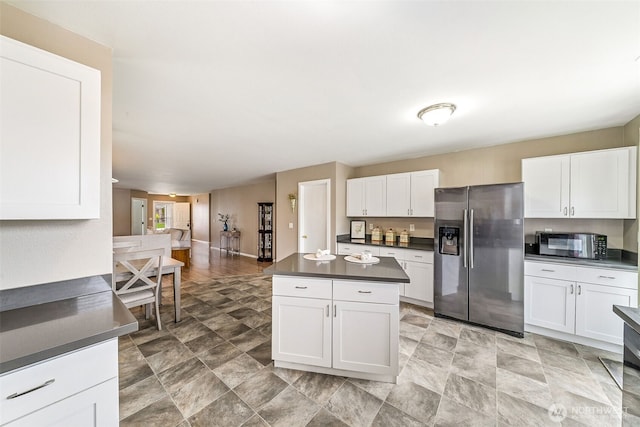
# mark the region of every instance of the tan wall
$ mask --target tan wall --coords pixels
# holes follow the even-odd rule
[[[0,221],[0,289],[6,289],[107,273],[111,273],[112,237],[112,186],[111,181],[112,135],[112,51],[106,47],[15,8],[0,1],[0,34],[92,67],[101,71],[101,103],[100,218],[92,220],[24,221]]]
[[[345,219],[343,214],[340,221],[336,221],[337,213],[336,206],[342,206],[343,212],[346,201],[346,180],[341,183],[337,183],[337,170],[340,169],[342,177],[350,172],[350,168],[335,162],[280,172],[276,174],[276,243],[275,253],[276,259],[280,260],[297,251],[298,219],[298,209],[292,211],[289,204],[288,193],[298,193],[298,183],[323,179],[331,179],[331,203],[333,215],[331,219],[331,235],[335,236],[338,228],[343,229]],[[336,193],[341,193],[342,201],[337,204]],[[330,250],[335,253],[335,239]],[[293,229],[288,228],[289,223],[293,223]]]
[[[623,126],[592,131],[513,143],[509,144],[445,154],[379,164],[355,168],[354,177],[370,176],[427,169],[441,169],[440,187],[446,187],[512,182],[521,181],[521,159],[531,157],[561,154],[634,145],[634,142],[625,141],[623,134]],[[637,225],[637,220],[571,220],[559,219],[548,220],[537,219],[525,221],[525,234],[530,234],[542,229],[549,228],[559,231],[589,231],[609,235],[609,245],[614,248],[632,248],[637,251],[637,238],[632,236],[633,230],[625,234],[626,229],[632,230]],[[382,228],[409,229],[409,225],[414,223],[416,230],[410,235],[418,237],[433,237],[433,220],[428,218],[414,219],[388,218],[366,218],[368,228],[371,223]]]
[[[210,215],[210,194],[205,193],[203,194],[199,194],[189,197],[192,209],[191,213],[192,221],[192,239],[210,243],[210,224],[211,220]]]
[[[275,202],[275,181],[270,180],[255,184],[211,191],[210,201],[211,233],[211,246],[217,248],[221,245],[219,232],[224,228],[222,222],[218,221],[218,213],[229,214],[231,218],[228,224],[231,229],[235,228],[241,232],[240,247],[240,253],[257,257],[258,233],[258,202]],[[277,237],[278,233],[277,227],[274,232]],[[274,214],[278,215],[277,207]]]
[[[131,190],[127,189],[121,189],[113,188],[113,235],[118,236],[131,235]]]
[[[167,195],[152,194],[139,190],[133,190],[117,188],[113,188],[113,236],[131,235],[131,198],[135,198],[146,199],[147,213],[147,228],[153,227],[153,201],[186,202],[190,202],[190,196],[181,196],[171,197]]]
[[[638,251],[638,220],[624,220],[624,249],[629,251],[636,252]],[[624,126],[623,137],[624,145],[635,145],[639,147],[638,152],[638,156],[640,156],[640,115],[639,115]],[[640,181],[637,186],[637,215],[640,215]],[[640,165],[640,157],[638,164]]]

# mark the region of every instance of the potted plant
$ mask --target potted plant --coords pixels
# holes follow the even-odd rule
[[[224,231],[228,231],[228,222],[230,218],[230,216],[231,215],[227,214],[218,213],[219,219],[219,221],[223,222],[223,229]]]

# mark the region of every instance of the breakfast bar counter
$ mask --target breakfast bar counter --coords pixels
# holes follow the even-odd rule
[[[275,367],[288,368],[327,374],[396,383],[399,369],[399,285],[410,282],[409,278],[396,260],[390,257],[381,257],[370,260],[345,260],[350,256],[333,255],[321,256],[327,260],[317,260],[312,256],[297,253],[275,263],[263,272],[273,275],[272,323],[272,356]]]

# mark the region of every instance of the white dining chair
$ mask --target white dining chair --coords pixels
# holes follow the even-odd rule
[[[161,323],[159,311],[159,290],[162,284],[162,274],[158,274],[162,271],[164,254],[164,249],[152,249],[139,251],[115,252],[113,257],[112,289],[124,304],[128,308],[145,305],[146,318],[149,319],[151,303],[155,305],[155,314],[158,330],[161,330]]]

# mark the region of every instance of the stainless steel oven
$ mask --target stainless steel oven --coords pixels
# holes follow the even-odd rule
[[[536,232],[536,241],[540,255],[546,255],[590,259],[605,259],[607,256],[607,236],[593,233],[558,233]]]

